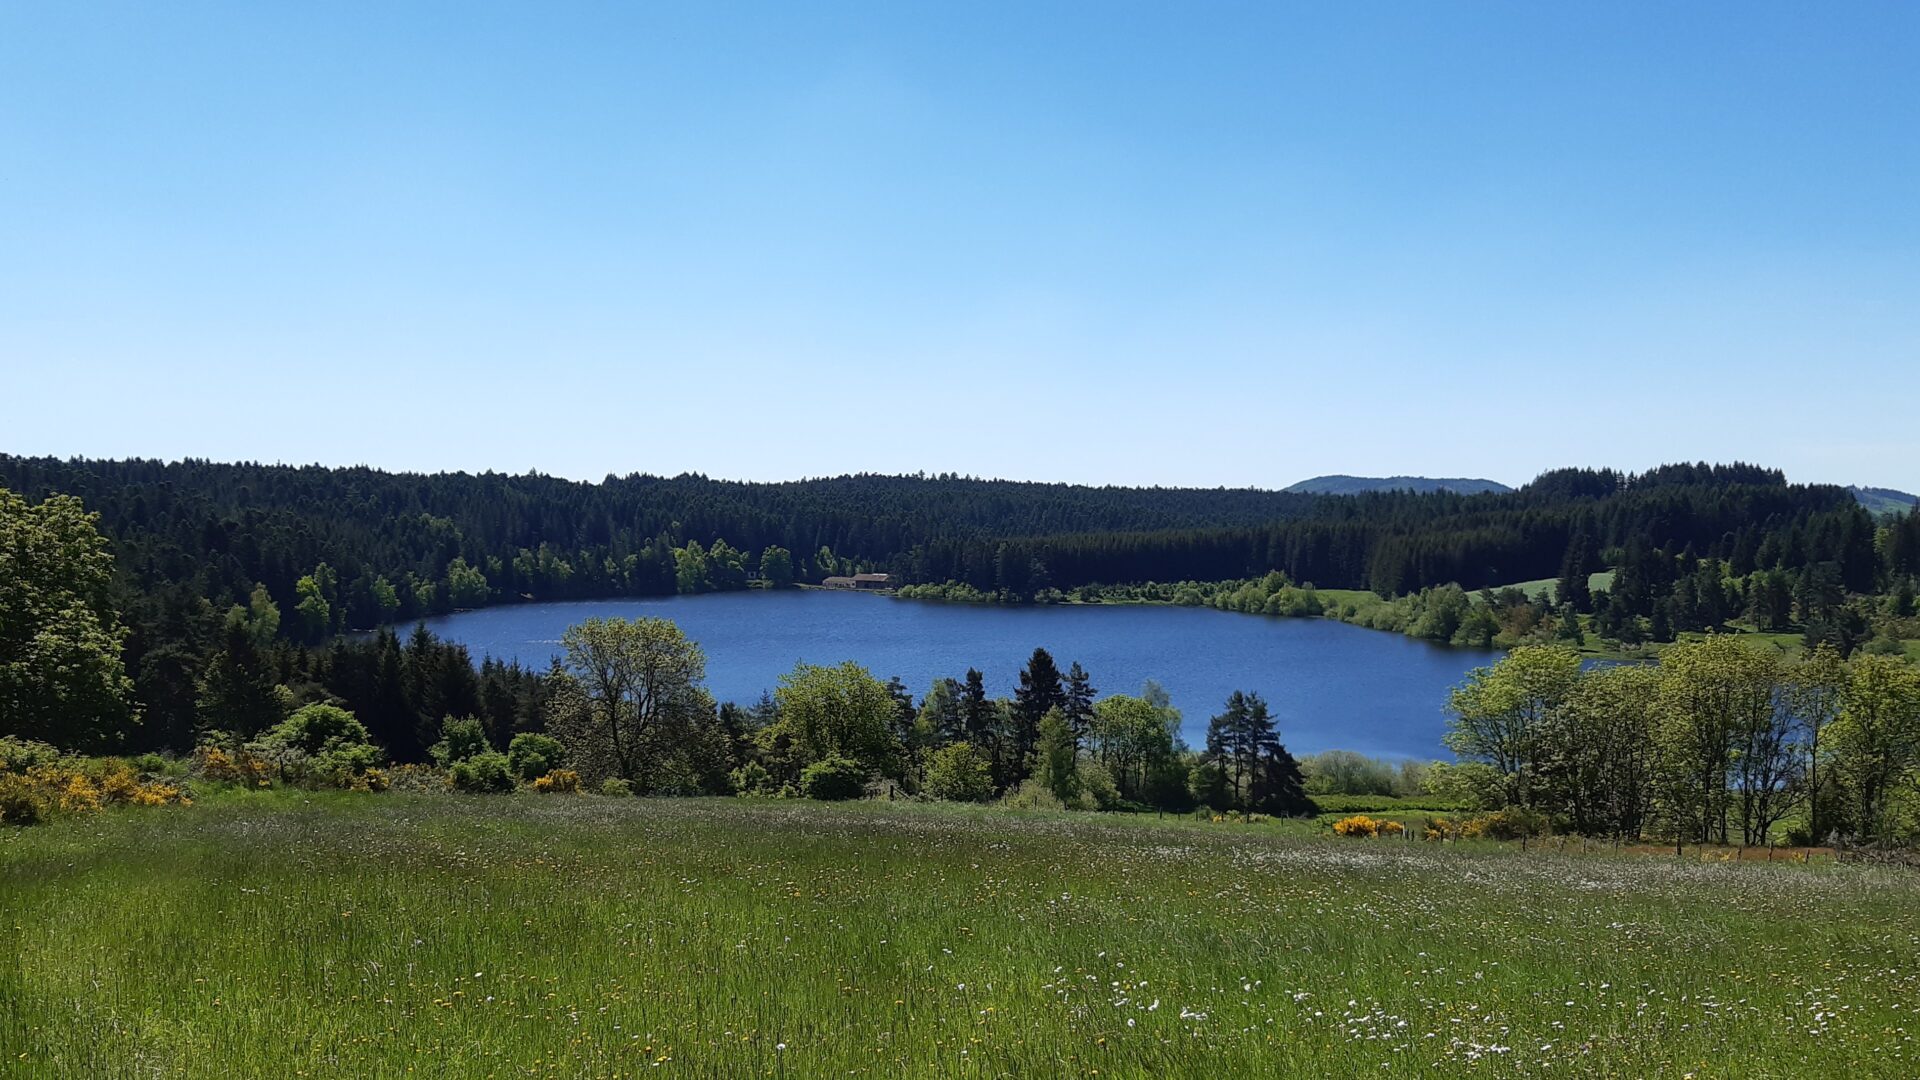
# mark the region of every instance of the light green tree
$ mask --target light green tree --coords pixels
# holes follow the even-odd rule
[[[1139,798],[1145,793],[1149,773],[1172,758],[1173,740],[1168,724],[1166,708],[1150,693],[1141,696],[1113,695],[1095,702],[1089,742],[1094,757],[1107,768],[1123,793],[1132,798]]]
[[[706,552],[698,541],[690,541],[686,546],[675,551],[676,578],[676,590],[682,594],[700,593],[710,590],[710,584]]]
[[[1502,779],[1499,797],[1509,805],[1532,807],[1543,761],[1564,704],[1580,674],[1580,660],[1574,649],[1559,645],[1518,646],[1493,666],[1477,669],[1449,697],[1451,716],[1444,742],[1459,758],[1492,766]]]
[[[1890,813],[1902,785],[1920,766],[1920,670],[1896,657],[1864,654],[1851,661],[1851,675],[1843,692],[1840,719],[1832,726],[1835,780],[1846,790],[1857,833],[1866,838],[1885,839],[1890,835]]]
[[[77,497],[53,496],[35,506],[0,488],[0,733],[42,740],[67,749],[103,749],[124,733],[134,716],[129,701],[132,687],[121,660],[126,633],[113,600],[113,555],[96,526],[97,516],[86,512]]]
[[[314,572],[297,580],[295,588],[296,597],[295,612],[302,640],[312,642],[324,638],[333,630],[335,623],[337,575],[324,561],[316,567]]]
[[[251,591],[248,604],[244,606],[236,604],[227,611],[226,622],[229,627],[238,627],[257,647],[266,648],[278,634],[281,623],[281,613],[263,584],[256,584]]]
[[[488,580],[479,569],[468,564],[464,557],[456,556],[449,563],[447,569],[447,585],[449,602],[456,608],[473,608],[483,606],[489,601],[491,594]]]
[[[660,755],[662,735],[685,730],[713,712],[713,702],[704,689],[705,659],[702,650],[667,619],[592,618],[567,629],[562,638],[564,665],[579,690],[581,733],[563,740],[577,752],[590,753],[595,744],[603,745],[612,766],[623,780],[643,780],[649,763]]]
[[[1809,836],[1816,844],[1824,841],[1829,825],[1823,816],[1825,791],[1822,766],[1833,753],[1827,737],[1831,725],[1838,719],[1850,675],[1839,652],[1829,643],[1821,642],[1788,674],[1787,687],[1791,711],[1799,728],[1799,740],[1804,756],[1806,794],[1809,818]]]
[[[1732,773],[1739,749],[1751,732],[1774,722],[1777,662],[1726,635],[1710,635],[1704,639],[1678,644],[1664,654],[1660,666],[1658,740],[1665,808],[1677,834],[1706,842],[1727,842],[1733,792]]]
[[[892,727],[898,705],[884,683],[874,678],[867,669],[850,661],[829,668],[802,663],[781,679],[775,697],[779,707],[779,719],[762,734],[768,739],[789,739],[799,766],[837,755],[855,761],[868,770],[896,776],[900,750]]]
[[[929,758],[926,773],[926,793],[936,799],[959,802],[982,802],[991,797],[994,791],[990,761],[968,743],[953,743],[933,752]]]
[[[791,585],[795,579],[794,565],[791,553],[786,548],[775,545],[767,547],[761,554],[759,570],[762,578],[770,587],[779,588]]]

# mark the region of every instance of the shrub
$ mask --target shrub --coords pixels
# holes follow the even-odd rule
[[[50,744],[9,735],[0,738],[0,772],[23,774],[35,766],[52,764],[59,760],[60,752]]]
[[[241,750],[273,765],[282,779],[319,782],[354,790],[373,790],[371,783],[364,780],[364,774],[384,761],[381,751],[373,744],[366,728],[348,711],[333,705],[313,704],[302,708]]]
[[[1333,826],[1334,833],[1339,836],[1351,838],[1372,838],[1379,835],[1383,823],[1369,816],[1362,814],[1348,817],[1335,822]]]
[[[1064,804],[1044,782],[1030,778],[1001,799],[999,805],[1004,808],[1018,810],[1065,810]]]
[[[507,756],[496,751],[485,751],[453,763],[449,771],[450,784],[457,790],[470,793],[500,793],[514,791],[515,782]]]
[[[1102,810],[1111,810],[1120,806],[1122,799],[1115,781],[1107,767],[1098,762],[1088,761],[1080,764],[1078,771],[1083,796],[1091,801],[1092,807]]]
[[[800,781],[801,791],[807,798],[826,801],[838,801],[856,798],[863,792],[867,774],[865,767],[853,760],[837,754],[831,754],[802,769]]]
[[[750,760],[729,773],[729,783],[737,794],[758,796],[775,794],[776,788],[771,773],[757,761]]]
[[[564,748],[559,740],[547,735],[534,733],[522,733],[513,736],[507,751],[510,766],[515,775],[525,781],[553,772],[563,763],[565,756]]]
[[[1477,818],[1475,833],[1496,840],[1513,840],[1544,835],[1549,832],[1549,822],[1545,815],[1535,811],[1518,807],[1509,807]]]
[[[370,767],[356,774],[351,776],[344,785],[348,790],[369,793],[385,792],[391,785],[391,779],[385,770],[374,767]]]
[[[37,824],[46,820],[53,813],[53,802],[49,794],[25,777],[9,772],[0,773],[0,824],[23,826]]]
[[[201,777],[210,781],[242,784],[249,787],[271,786],[273,771],[272,764],[245,749],[232,752],[212,744],[204,744],[196,749],[194,756],[195,767]]]
[[[328,704],[312,704],[299,709],[286,720],[270,729],[260,741],[299,750],[310,756],[318,756],[333,748],[351,745],[370,744],[371,738],[367,729],[347,710]]]
[[[443,767],[450,767],[456,762],[468,760],[491,749],[482,724],[476,717],[447,717],[442,722],[442,738],[430,748],[429,752],[435,762]]]
[[[621,778],[609,778],[600,785],[599,792],[602,796],[621,798],[632,797],[634,793],[630,782]]]
[[[536,778],[532,785],[535,791],[543,793],[577,793],[580,788],[580,776],[577,771],[566,769],[556,769]]]
[[[971,745],[966,743],[955,743],[935,751],[929,758],[925,791],[935,799],[960,802],[980,802],[989,799],[994,792],[989,762]]]

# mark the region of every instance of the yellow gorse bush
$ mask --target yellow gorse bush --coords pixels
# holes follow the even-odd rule
[[[268,761],[244,749],[231,753],[217,746],[204,745],[196,749],[194,757],[200,775],[211,781],[239,783],[254,787],[270,787],[275,769]]]
[[[5,803],[0,819],[10,823],[31,824],[54,814],[79,814],[97,812],[107,805],[120,804],[151,807],[174,804],[189,805],[191,801],[181,787],[161,780],[144,780],[126,761],[110,760],[65,759],[34,765],[19,773],[0,774],[0,800]]]
[[[1376,819],[1364,814],[1358,814],[1334,822],[1333,829],[1336,835],[1352,838],[1372,838],[1383,835],[1399,835],[1406,829],[1401,822],[1384,819]]]
[[[535,791],[545,793],[577,793],[580,788],[580,776],[577,771],[569,769],[556,769],[535,779],[532,786]]]
[[[1333,824],[1333,831],[1339,836],[1353,838],[1373,838],[1379,834],[1382,823],[1366,815],[1360,814],[1341,819]]]

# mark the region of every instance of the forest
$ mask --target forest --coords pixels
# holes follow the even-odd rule
[[[1920,573],[1920,512],[1874,519],[1841,487],[1790,485],[1779,472],[1749,465],[1674,465],[1635,475],[1586,468],[1550,471],[1514,493],[1315,496],[1249,490],[1086,487],[938,477],[857,476],[768,484],[635,475],[591,484],[534,475],[396,474],[376,470],[184,462],[60,460],[0,456],[0,494],[15,537],[39,528],[86,557],[15,574],[5,649],[20,651],[56,595],[91,613],[89,664],[65,664],[75,688],[59,692],[18,677],[1,696],[12,718],[69,707],[130,748],[190,750],[199,731],[230,730],[262,686],[309,687],[357,702],[398,760],[422,760],[443,715],[482,715],[498,735],[538,724],[543,674],[472,657],[421,635],[355,634],[441,612],[515,600],[651,595],[790,585],[857,570],[884,570],[907,584],[902,593],[1023,602],[1148,598],[1275,614],[1324,615],[1440,641],[1499,646],[1599,637],[1629,646],[1727,626],[1798,633],[1849,654],[1915,637],[1914,584]],[[1503,587],[1536,577],[1558,581],[1551,595]],[[1591,572],[1611,570],[1610,588],[1588,587]],[[397,704],[403,680],[413,704]]]

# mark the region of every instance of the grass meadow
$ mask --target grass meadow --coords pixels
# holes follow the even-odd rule
[[[0,834],[0,1075],[41,1078],[178,1076],[1265,1077],[1526,1075],[1580,1077],[1910,1077],[1920,1073],[1920,875],[1847,865],[1746,865],[1321,837],[1267,826],[887,804],[235,792],[164,810],[116,811]]]

